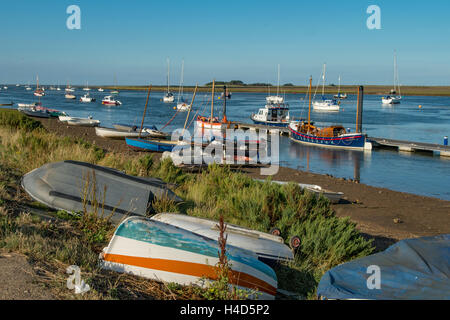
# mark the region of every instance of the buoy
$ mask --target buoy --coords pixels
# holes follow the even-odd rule
[[[419,105],[419,108],[422,108],[422,105]]]

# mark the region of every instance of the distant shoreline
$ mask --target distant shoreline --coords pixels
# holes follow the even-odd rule
[[[450,86],[403,86],[401,89],[401,96],[450,96]],[[238,92],[253,93],[269,93],[268,87],[258,86],[227,86],[228,90],[232,93]],[[393,86],[389,86],[368,85],[364,87],[364,93],[370,95],[388,95]],[[308,91],[308,87],[304,86],[281,86],[279,89],[279,95],[288,94],[306,94]],[[108,90],[116,89],[119,90],[128,90],[143,91],[148,89],[148,86],[119,86],[115,87],[111,86],[104,86],[103,89]],[[356,95],[357,93],[358,86],[344,85],[346,86],[341,86],[340,92],[350,95]],[[325,86],[325,94],[337,94],[338,90],[338,86]],[[198,92],[211,92],[211,86],[198,86]],[[152,91],[166,91],[168,86],[152,86]],[[193,92],[195,87],[196,86],[184,86],[183,90],[186,92]],[[219,85],[215,87],[216,94],[221,94],[223,90],[223,85]],[[270,86],[270,94],[276,95],[277,90],[277,86]],[[175,95],[178,90],[178,86],[172,86],[171,90]],[[96,86],[91,89],[96,89],[101,87]],[[316,90],[313,87],[313,92]]]

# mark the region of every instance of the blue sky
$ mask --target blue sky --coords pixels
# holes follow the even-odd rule
[[[42,83],[77,84],[111,84],[116,76],[119,85],[132,84],[162,84],[166,82],[166,58],[171,60],[171,84],[179,84],[181,61],[185,59],[184,84],[203,84],[212,80],[241,80],[245,82],[269,82],[277,84],[277,65],[281,64],[281,83],[306,84],[310,74],[317,81],[320,75],[323,63],[327,63],[327,83],[337,83],[340,74],[344,84],[393,84],[393,51],[397,50],[400,83],[406,85],[450,85],[450,0],[411,1],[394,0],[384,1],[378,0],[264,1],[212,1],[163,1],[41,0],[37,1],[0,1],[0,27],[2,34],[0,49],[0,83],[34,83],[37,73]],[[366,27],[367,7],[374,4],[381,8],[381,30],[370,30]],[[66,8],[73,3],[81,8],[81,30],[68,30]]]

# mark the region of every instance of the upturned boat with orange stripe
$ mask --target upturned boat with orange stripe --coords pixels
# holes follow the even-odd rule
[[[177,227],[158,221],[140,217],[129,217],[120,224],[109,244],[103,251],[100,256],[102,268],[128,273],[163,282],[173,282],[183,285],[195,284],[204,285],[201,280],[213,281],[217,279],[217,268],[219,247],[218,242]],[[231,265],[230,278],[230,284],[234,285],[241,289],[257,290],[258,299],[274,299],[277,291],[277,277],[272,268],[260,261],[254,253],[228,245],[226,249],[227,258]]]

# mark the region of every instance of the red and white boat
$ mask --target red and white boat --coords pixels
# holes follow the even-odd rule
[[[115,100],[113,96],[105,96],[102,101],[102,104],[107,105],[112,105],[116,106],[121,105],[123,104],[120,101],[116,100]]]
[[[34,90],[34,95],[40,97],[44,96],[45,94],[43,89],[39,88],[39,79],[37,75],[37,86],[35,92]]]

